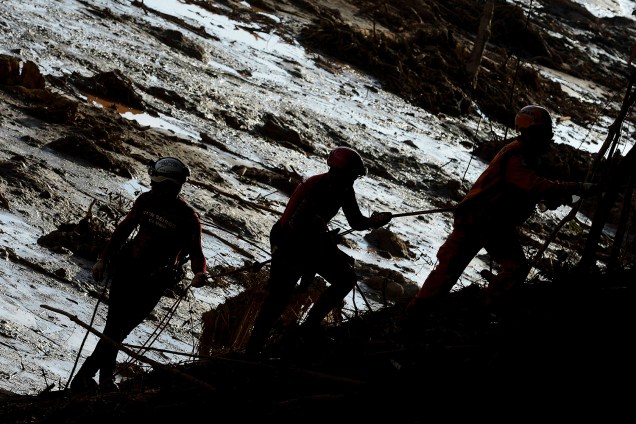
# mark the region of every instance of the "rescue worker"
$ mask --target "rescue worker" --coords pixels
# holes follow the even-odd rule
[[[272,256],[266,297],[257,318],[246,348],[246,354],[253,357],[259,355],[274,325],[284,312],[299,279],[312,278],[319,273],[330,285],[313,305],[300,327],[300,333],[310,334],[321,328],[321,323],[331,310],[340,304],[345,297],[355,286],[357,279],[352,258],[338,248],[334,235],[328,231],[328,224],[341,208],[352,230],[364,230],[381,227],[390,222],[392,215],[388,212],[375,212],[369,217],[364,216],[360,211],[353,185],[357,178],[366,175],[366,169],[358,152],[348,147],[337,147],[330,152],[327,160],[328,172],[316,175],[299,184],[289,199],[283,214],[270,230],[270,241]]]
[[[148,171],[151,181],[151,190],[139,195],[127,215],[119,222],[92,269],[92,277],[98,282],[102,281],[107,268],[112,278],[109,297],[109,306],[103,334],[116,342],[121,343],[149,314],[157,304],[166,289],[180,281],[183,276],[183,264],[189,259],[194,276],[191,282],[191,287],[202,287],[206,281],[206,260],[203,253],[201,237],[202,229],[198,214],[180,195],[182,187],[190,175],[190,170],[181,160],[171,157],[163,157],[148,164]],[[104,339],[100,339],[91,355],[87,357],[71,383],[71,390],[77,392],[95,389],[102,391],[117,391],[114,376],[118,348]],[[99,387],[93,378],[99,370]],[[130,241],[129,236],[136,230],[136,234]]]
[[[468,265],[482,248],[486,249],[492,260],[500,265],[501,271],[495,275],[487,271],[483,275],[488,277],[489,283],[485,291],[484,302],[488,305],[500,299],[524,282],[529,270],[529,265],[517,235],[517,228],[528,219],[540,202],[555,210],[560,205],[572,203],[572,195],[590,195],[596,186],[588,183],[562,182],[541,177],[536,172],[541,156],[548,152],[553,143],[553,123],[549,113],[543,106],[529,105],[519,110],[515,118],[515,126],[518,136],[500,150],[455,209],[453,230],[437,252],[438,263],[429,275],[416,295],[406,307],[411,314],[425,311],[427,306],[444,294],[449,293]]]

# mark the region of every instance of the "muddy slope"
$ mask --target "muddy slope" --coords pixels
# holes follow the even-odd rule
[[[634,276],[629,267],[619,272],[576,274],[566,264],[545,263],[544,274],[503,308],[484,309],[477,288],[459,291],[434,310],[414,320],[404,316],[404,303],[413,293],[412,283],[386,271],[361,266],[361,277],[375,277],[375,301],[386,301],[386,308],[332,326],[316,337],[273,337],[264,360],[248,361],[231,343],[245,341],[235,324],[259,302],[265,272],[233,275],[248,291],[227,302],[234,314],[225,327],[203,335],[202,356],[180,364],[130,376],[117,393],[74,395],[53,386],[34,397],[7,393],[0,400],[1,421],[8,423],[97,423],[215,419],[255,420],[272,419],[279,422],[430,421],[433,412],[446,416],[503,417],[511,407],[526,417],[555,411],[572,416],[613,405],[606,414],[618,413],[634,376],[634,349],[629,337],[636,330]],[[236,1],[216,2],[234,7],[236,16],[270,25],[324,56],[316,56],[328,68],[335,58],[376,76],[384,88],[433,113],[459,116],[480,110],[495,121],[510,126],[515,109],[527,103],[542,103],[580,123],[594,121],[598,108],[572,97],[540,75],[539,64],[602,84],[621,94],[628,78],[624,61],[628,54],[624,39],[634,40],[634,24],[595,18],[571,1],[540,1],[544,8],[529,17],[523,9],[503,1],[496,4],[490,44],[475,88],[468,83],[463,67],[483,3],[457,0],[445,1],[261,1],[248,8]],[[38,126],[37,136],[25,128],[22,141],[89,168],[128,178],[144,174],[147,158],[160,155],[170,134],[158,133],[121,118],[113,109],[97,110],[75,99],[74,92],[91,93],[150,113],[167,112],[143,100],[142,93],[197,113],[197,101],[176,91],[137,86],[123,73],[105,72],[89,78],[73,73],[62,78],[42,77],[36,64],[18,64],[16,57],[0,57],[0,93],[6,112],[1,123],[17,126],[14,118],[26,112],[28,125]],[[27,155],[17,155],[0,166],[0,204],[7,210],[29,213],[37,200],[54,213],[40,242],[54,251],[66,251],[92,261],[110,229],[128,205],[114,199],[107,205],[76,203],[64,193],[71,192],[64,171]],[[266,198],[247,204],[197,154],[198,147],[174,135],[170,140],[200,178],[192,184],[225,198],[231,207],[246,211],[242,219],[222,210],[204,217],[219,226],[249,238],[267,233],[267,227],[249,220],[250,213],[275,211]],[[253,133],[279,145],[311,154],[313,147],[294,127],[274,116],[254,117],[234,111],[213,117],[228,128]],[[234,167],[237,177],[289,193],[301,177],[292,170]],[[543,171],[580,179],[592,157],[565,149]],[[390,180],[397,173],[420,175],[422,165],[400,157],[369,158],[371,173]],[[458,200],[466,187],[439,174],[425,188],[413,179],[403,184],[438,194],[442,206]],[[147,33],[198,61],[204,53],[186,37],[149,26]],[[494,138],[475,141],[475,152],[487,160],[504,141]],[[388,255],[409,254],[409,245],[377,235]],[[276,11],[294,19],[294,24],[284,28],[260,11]],[[590,41],[605,48],[601,60],[590,57],[584,46]],[[203,133],[201,143],[222,150],[233,149]],[[528,243],[534,243],[530,233],[546,235],[548,229],[533,221],[527,233]],[[89,8],[90,12],[112,22],[122,20],[105,9]],[[558,243],[570,247],[581,241],[568,232]],[[336,136],[327,129],[318,129],[315,138]],[[182,34],[201,31],[181,22]],[[138,2],[132,2],[147,14],[159,13]],[[193,2],[228,14],[211,2]],[[67,270],[56,271],[55,278],[68,279]],[[14,251],[3,252],[7,260],[17,260]],[[210,324],[220,319],[207,311]],[[306,299],[298,298],[297,308],[304,307]],[[516,87],[514,96],[505,88]]]

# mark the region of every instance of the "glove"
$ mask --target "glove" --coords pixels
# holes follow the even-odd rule
[[[342,242],[342,237],[340,234],[340,230],[341,229],[338,228],[331,230],[326,233],[328,238],[333,242],[336,244],[338,244]]]
[[[545,212],[548,210],[555,210],[564,205],[570,205],[575,203],[572,195],[566,195],[558,198],[546,199],[539,202],[538,206],[539,212]]]
[[[98,259],[97,261],[92,268],[91,272],[92,276],[95,281],[100,282],[103,280],[105,268],[105,263],[103,259]]]
[[[588,197],[599,193],[599,186],[598,184],[590,183],[580,183],[579,186],[579,192],[582,198],[583,197]]]
[[[204,286],[207,282],[207,273],[203,272],[198,272],[200,273],[195,274],[191,282],[191,286],[197,288]]]
[[[559,202],[549,201],[543,200],[538,204],[538,208],[541,213],[545,212],[548,210],[555,210],[559,208],[563,203]]]
[[[370,219],[370,226],[373,228],[378,228],[383,226],[387,224],[391,221],[393,215],[389,212],[373,212],[369,219]]]

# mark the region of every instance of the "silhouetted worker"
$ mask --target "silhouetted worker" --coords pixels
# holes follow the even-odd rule
[[[165,290],[179,281],[183,275],[182,266],[189,257],[194,276],[191,282],[191,287],[202,287],[206,281],[206,261],[202,250],[201,237],[202,230],[198,214],[179,194],[190,173],[189,169],[180,159],[165,157],[149,163],[148,170],[151,181],[151,190],[138,196],[129,212],[117,226],[92,269],[92,276],[97,281],[102,281],[107,266],[112,279],[109,298],[109,306],[103,334],[116,342],[121,343],[135,327],[139,325],[156,306]],[[97,388],[101,391],[114,391],[118,388],[113,380],[118,348],[104,339],[100,339],[93,352],[85,361],[71,383],[71,391],[80,392]],[[99,370],[99,388],[93,378]],[[128,240],[135,229],[137,235]]]
[[[536,174],[540,157],[548,151],[553,143],[552,119],[545,107],[530,105],[522,108],[515,117],[515,128],[520,134],[501,149],[455,209],[453,230],[437,252],[438,263],[426,279],[416,296],[406,307],[411,314],[423,311],[434,300],[450,291],[474,257],[483,247],[502,270],[496,275],[488,275],[489,281],[484,298],[485,304],[491,304],[524,282],[529,270],[529,265],[517,236],[517,227],[526,221],[534,211],[538,203],[542,202],[554,209],[561,205],[572,203],[572,195],[586,195],[595,190],[596,185],[585,183],[552,181]]]
[[[355,230],[364,230],[383,226],[390,222],[392,216],[389,212],[373,213],[369,218],[361,214],[353,185],[357,178],[367,174],[361,156],[354,150],[347,147],[337,147],[330,152],[327,161],[329,172],[312,176],[298,186],[290,197],[282,217],[275,223],[270,232],[272,258],[268,283],[268,292],[257,318],[246,349],[248,356],[256,356],[262,350],[272,328],[286,308],[299,279],[321,275],[330,285],[310,309],[300,328],[301,333],[310,334],[321,328],[321,323],[331,310],[340,304],[344,298],[355,286],[357,279],[354,269],[354,260],[338,248],[336,239],[328,230],[327,224],[334,218],[341,208],[351,228]]]

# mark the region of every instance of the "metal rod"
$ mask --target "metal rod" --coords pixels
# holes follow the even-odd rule
[[[418,211],[401,213],[396,214],[392,214],[392,218],[408,216],[420,215],[427,214],[443,212],[448,212],[453,211],[457,208],[453,206],[453,207],[442,208],[426,210],[422,210]]]
[[[392,218],[408,216],[421,215],[426,214],[455,211],[456,207],[448,207],[446,208],[440,208],[436,209],[424,210],[409,212],[394,214],[392,214]],[[343,232],[339,233],[340,236],[346,235],[354,231],[352,228]]]

